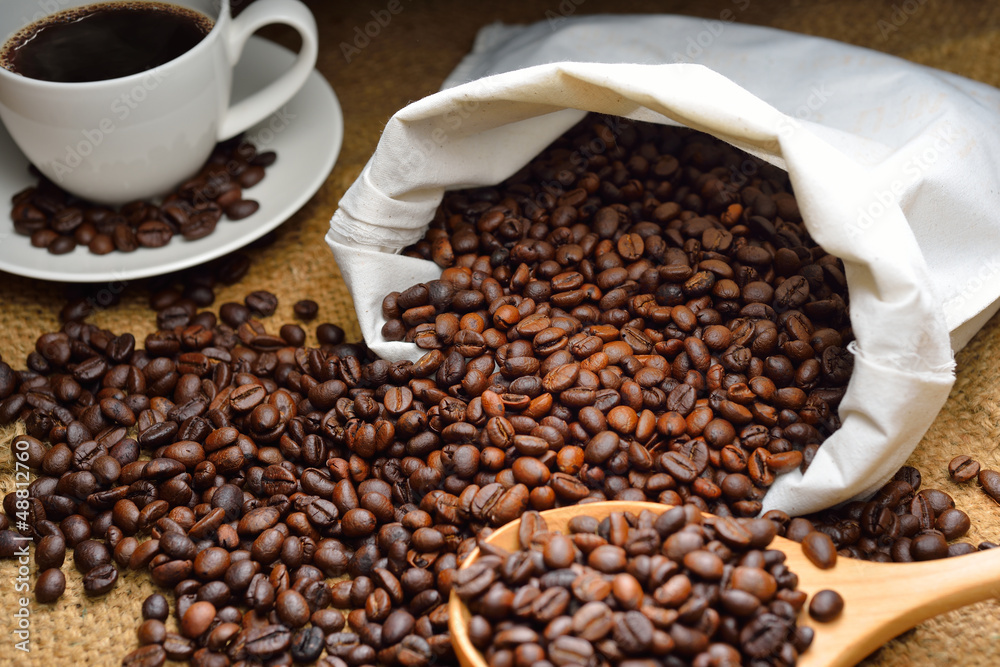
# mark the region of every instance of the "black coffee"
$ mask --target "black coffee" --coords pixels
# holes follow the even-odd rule
[[[56,82],[84,82],[115,79],[155,68],[185,53],[199,43],[213,27],[213,20],[192,10],[164,3],[137,3],[100,3],[60,12],[24,28],[4,45],[0,58],[0,65],[25,77]]]

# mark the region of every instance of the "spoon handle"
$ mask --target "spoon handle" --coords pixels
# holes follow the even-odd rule
[[[832,623],[817,624],[804,612],[799,619],[800,623],[814,627],[816,632],[813,644],[798,663],[803,667],[848,667],[854,665],[890,639],[931,617],[976,602],[1000,596],[1000,548],[959,557],[918,563],[874,563],[840,558],[833,569],[824,571],[813,566],[796,546],[782,549],[789,555],[789,567],[799,575],[799,588],[811,594],[826,588],[836,590],[845,600],[844,613]]]

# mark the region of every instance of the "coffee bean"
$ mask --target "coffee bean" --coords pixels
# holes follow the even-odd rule
[[[162,645],[167,658],[174,660],[190,660],[194,652],[194,645],[190,640],[176,633],[168,632]]]
[[[960,510],[952,508],[944,511],[936,518],[935,527],[942,532],[946,540],[954,540],[965,535],[968,531],[971,525],[969,516],[964,512]]]
[[[110,563],[105,563],[91,568],[83,575],[83,584],[85,593],[89,596],[98,596],[106,594],[116,585],[118,578],[118,570]]]
[[[910,549],[913,560],[918,561],[931,560],[946,557],[948,548],[947,542],[944,536],[940,533],[934,532],[919,535],[912,539]]]
[[[53,239],[45,246],[49,253],[56,255],[60,255],[67,254],[76,249],[77,243],[75,239],[71,236],[58,236]]]
[[[643,614],[637,611],[628,611],[617,617],[612,631],[612,635],[619,649],[626,654],[638,655],[647,652],[652,643],[654,629],[650,620]]]
[[[216,615],[216,607],[209,602],[205,601],[198,601],[191,605],[182,615],[180,621],[180,627],[182,632],[186,637],[194,639],[200,637],[209,627]]]
[[[241,220],[250,216],[257,212],[259,205],[257,201],[250,199],[240,199],[225,206],[225,211],[226,217],[232,220]]]
[[[992,470],[984,469],[979,472],[978,477],[979,482],[984,492],[988,495],[995,501],[1000,503],[1000,473]]]
[[[802,541],[802,550],[804,555],[815,565],[821,569],[829,569],[835,566],[837,557],[837,550],[830,536],[824,533],[817,531],[811,531]]]
[[[53,568],[57,569],[61,567],[64,561],[66,552],[66,546],[64,538],[58,534],[43,536],[36,545],[35,554],[35,562],[38,570],[47,570]]]
[[[256,291],[247,295],[245,299],[245,304],[247,308],[263,317],[268,317],[274,314],[277,306],[277,297],[269,292],[263,291]]]
[[[814,594],[809,604],[809,613],[811,617],[820,622],[827,623],[832,621],[839,617],[843,610],[844,606],[844,601],[841,595],[835,591],[824,589]]]
[[[265,625],[260,627],[252,628],[246,631],[246,641],[245,645],[247,653],[251,656],[259,658],[277,654],[287,649],[291,642],[291,635],[286,627],[278,625]]]
[[[960,455],[953,458],[948,465],[948,471],[951,479],[957,483],[964,483],[976,478],[979,474],[980,470],[980,464],[966,455]]]
[[[311,624],[321,629],[325,635],[341,631],[346,623],[343,613],[330,609],[320,609],[313,612],[310,618]]]
[[[271,166],[277,160],[277,155],[275,151],[267,151],[259,153],[250,160],[251,165],[266,167]]]
[[[160,667],[165,663],[167,656],[163,646],[156,644],[150,644],[139,648],[126,655],[122,661],[122,665],[126,667]]]
[[[575,561],[576,555],[576,549],[571,539],[566,536],[561,535],[557,535],[549,539],[543,550],[543,556],[545,564],[550,568],[555,569],[566,568]]]
[[[951,496],[944,492],[936,489],[923,489],[918,492],[918,497],[925,498],[936,516],[947,510],[955,507],[955,503]]]
[[[166,627],[162,621],[155,619],[148,619],[141,624],[137,630],[137,634],[140,645],[159,644],[164,643],[166,636]]]
[[[50,568],[43,571],[39,574],[34,587],[35,597],[38,602],[44,604],[54,602],[60,598],[65,590],[66,586],[65,574],[59,568]]]
[[[413,631],[415,627],[415,619],[406,609],[397,609],[389,614],[382,626],[382,640],[387,645],[393,645],[399,642]]]
[[[99,566],[111,564],[111,555],[104,543],[91,539],[86,539],[74,545],[74,563],[76,567],[82,574],[86,574],[91,570]]]
[[[286,324],[281,327],[279,334],[286,343],[293,346],[302,346],[305,341],[305,333],[303,329],[297,325],[291,324]]]
[[[220,547],[210,547],[201,551],[194,555],[193,564],[193,570],[195,575],[203,580],[215,580],[221,578],[228,569],[231,563],[231,558],[229,552]],[[163,538],[161,538],[161,550],[163,547]]]
[[[694,550],[684,555],[683,562],[686,567],[700,578],[711,581],[716,581],[722,578],[724,567],[724,562],[720,557],[710,551],[702,550]]]
[[[149,220],[139,225],[135,232],[135,238],[139,245],[144,247],[155,248],[161,247],[167,244],[171,239],[173,232],[167,224],[158,220]]]
[[[249,188],[255,185],[264,178],[264,171],[263,166],[255,165],[246,168],[240,174],[238,179],[242,187]]]
[[[293,309],[295,316],[305,321],[311,321],[317,316],[319,308],[317,302],[307,299],[298,301],[294,304]]]
[[[284,624],[292,628],[299,628],[303,626],[308,622],[310,614],[309,606],[304,597],[297,591],[290,589],[281,592],[277,597],[275,607],[279,617]]]
[[[972,544],[963,542],[957,542],[949,545],[948,550],[947,557],[951,558],[957,556],[965,555],[973,553],[977,550]]]
[[[627,554],[623,548],[613,545],[602,545],[591,551],[587,558],[588,565],[597,570],[606,574],[610,574],[622,571],[625,567],[627,563]]]
[[[169,606],[165,597],[157,593],[149,596],[144,600],[142,607],[142,618],[147,619],[165,621],[169,614]]]
[[[53,215],[50,222],[51,228],[60,234],[68,234],[74,231],[77,227],[83,223],[84,219],[83,211],[76,207],[67,207],[60,210]]]
[[[60,238],[60,234],[58,232],[51,229],[44,228],[37,230],[31,234],[30,242],[33,247],[43,248],[47,248],[55,241]]]
[[[318,627],[302,627],[291,637],[291,657],[295,662],[306,663],[311,662],[319,658],[324,648],[325,639],[323,630]]]
[[[375,529],[377,525],[377,521],[373,513],[367,509],[359,508],[354,508],[346,512],[341,519],[341,525],[345,535],[349,537],[363,537],[371,534]]]
[[[342,343],[345,335],[343,329],[336,325],[331,323],[322,323],[316,327],[316,335],[318,340],[321,344],[332,345],[338,345]]]

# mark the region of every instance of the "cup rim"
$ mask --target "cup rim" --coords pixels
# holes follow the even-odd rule
[[[184,53],[154,68],[111,79],[103,79],[94,81],[72,82],[63,82],[32,78],[22,75],[0,66],[0,79],[6,78],[10,81],[17,81],[25,85],[49,89],[96,90],[119,86],[123,83],[140,80],[148,76],[152,72],[168,67],[176,66],[183,61],[198,57],[201,51],[211,48],[210,42],[220,39],[218,35],[222,25],[231,21],[230,0],[218,0],[220,6],[217,17],[213,18],[213,24],[212,28],[199,43]],[[20,30],[45,19],[43,18],[23,26]],[[173,4],[163,0],[151,0],[165,4]]]

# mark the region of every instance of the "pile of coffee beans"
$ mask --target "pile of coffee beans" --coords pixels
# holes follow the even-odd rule
[[[405,385],[412,376],[368,355],[362,346],[344,344],[341,328],[326,322],[316,328],[317,347],[301,347],[307,335],[299,325],[283,325],[275,336],[258,321],[277,306],[274,295],[255,291],[242,303],[223,303],[221,324],[211,312],[200,312],[186,324],[150,335],[141,349],[130,334],[117,335],[77,321],[40,338],[24,372],[0,362],[0,424],[22,419],[28,432],[11,443],[16,457],[38,474],[23,500],[13,493],[5,496],[0,555],[10,556],[17,545],[16,532],[36,540],[37,600],[55,602],[67,585],[61,568],[70,547],[87,595],[102,595],[115,586],[119,568],[148,570],[155,584],[173,590],[180,633],[165,632],[159,612],[140,628],[140,642],[151,642],[126,659],[127,664],[160,665],[167,657],[207,664],[248,659],[314,661],[325,649],[328,664],[429,664],[450,652],[445,602],[460,556],[474,548],[472,532],[492,518],[499,522],[515,518],[523,508],[507,499],[505,513],[491,507],[505,493],[500,483],[488,485],[474,510],[467,492],[463,511],[454,497],[437,490],[445,464],[442,451],[415,451],[428,445],[426,387],[416,398]],[[314,318],[315,302],[296,303],[299,312]],[[327,577],[351,576],[330,586]]]
[[[798,578],[784,563],[785,553],[767,548],[776,534],[776,525],[770,520],[704,517],[694,505],[675,507],[657,516],[653,512],[611,514],[603,520],[581,514],[571,519],[568,535],[549,530],[540,514],[528,512],[522,516],[518,532],[520,550],[508,553],[482,542],[478,559],[456,575],[452,588],[470,609],[469,637],[491,666],[629,664],[629,660],[658,659],[665,665],[793,665],[813,640],[812,628],[797,626],[796,619],[808,595],[797,590]],[[839,612],[827,597],[839,595],[829,590],[812,602],[822,620],[832,620]]]
[[[515,450],[514,480],[528,487],[532,508],[577,502],[601,486],[606,498],[695,504],[718,515],[755,516],[761,509],[760,499],[778,474],[807,468],[821,442],[840,425],[836,411],[853,367],[843,265],[808,238],[785,174],[699,133],[661,126],[590,117],[500,187],[448,194],[426,238],[408,252],[444,266],[441,278],[385,297],[383,335],[390,340],[411,340],[429,353],[414,366],[422,377],[436,371],[437,385],[455,408],[442,409],[443,422],[467,421],[484,428],[492,447]],[[586,159],[570,148],[596,144],[609,148]]]
[[[62,330],[42,335],[20,371],[0,360],[0,426],[21,420],[27,432],[12,442],[13,455],[37,473],[26,498],[6,495],[0,520],[0,556],[12,555],[20,533],[36,542],[38,601],[57,601],[67,584],[61,570],[69,548],[88,594],[100,595],[115,586],[119,568],[146,570],[157,585],[174,593],[173,606],[158,594],[145,602],[138,648],[125,664],[158,665],[168,658],[201,664],[314,662],[333,667],[376,663],[412,667],[452,661],[446,602],[460,562],[476,546],[476,535],[533,511],[603,499],[658,500],[727,516],[755,516],[773,476],[808,465],[818,446],[838,425],[836,411],[851,371],[846,289],[841,264],[808,240],[783,173],[698,134],[592,117],[499,188],[449,194],[427,239],[411,251],[441,263],[442,278],[386,298],[387,336],[413,339],[427,353],[415,363],[378,360],[361,344],[348,344],[337,324],[266,326],[278,303],[274,295],[258,291],[213,310],[212,280],[238,279],[246,264],[234,259],[203,283],[173,279],[152,292],[158,330],[142,341],[83,322],[87,307],[67,307]],[[301,301],[294,311],[303,322],[317,317],[316,302]],[[165,630],[171,607],[181,633]]]
[[[194,241],[212,233],[223,216],[230,220],[240,220],[254,214],[260,206],[256,200],[243,198],[243,190],[253,187],[265,177],[265,168],[274,163],[277,155],[272,151],[258,153],[254,145],[239,137],[218,144],[203,169],[164,198],[159,205],[143,201],[133,201],[115,209],[90,203],[70,195],[32,168],[32,172],[39,178],[38,184],[16,194],[12,200],[11,218],[16,233],[31,237],[31,244],[58,256],[71,252],[78,246],[86,246],[92,254],[103,255],[115,251],[132,252],[141,247],[164,247],[177,234]]]

